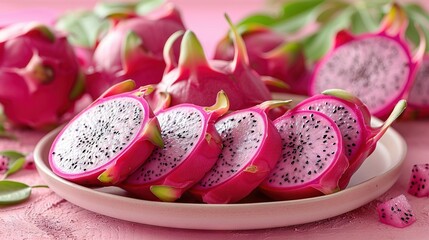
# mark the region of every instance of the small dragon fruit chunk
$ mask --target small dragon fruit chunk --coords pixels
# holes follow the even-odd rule
[[[216,122],[216,128],[222,138],[223,148],[221,154],[213,167],[190,191],[197,199],[209,204],[231,203],[239,201],[251,193],[267,176],[272,169],[280,156],[281,148],[280,137],[272,122],[267,115],[267,111],[272,108],[285,105],[291,101],[267,101],[256,106],[249,108],[235,111],[223,117]]]
[[[49,163],[54,173],[61,177],[74,182],[87,185],[111,185],[116,184],[123,180],[143,163],[151,153],[155,145],[161,147],[163,143],[161,137],[158,122],[144,97],[154,89],[149,86],[141,87],[135,90],[135,82],[128,80],[115,85],[106,91],[103,95],[75,117],[64,127],[54,140],[49,153]]]
[[[384,18],[381,30],[376,33],[369,33],[353,36],[345,31],[339,32],[336,37],[335,46],[331,50],[316,66],[310,81],[310,94],[313,95],[320,93],[326,89],[339,88],[350,92],[359,98],[366,104],[373,115],[380,118],[385,118],[392,110],[397,102],[401,99],[406,98],[412,86],[416,72],[421,61],[425,47],[425,39],[421,38],[420,44],[414,56],[413,57],[409,46],[404,39],[404,34],[407,24],[407,18],[402,8],[397,4],[393,4],[391,10]]]
[[[345,153],[349,161],[349,166],[340,181],[340,188],[344,190],[352,176],[358,169],[369,155],[374,151],[378,141],[384,134],[390,125],[399,117],[406,107],[406,100],[399,101],[389,117],[382,126],[373,127],[371,124],[371,115],[367,107],[360,99],[346,91],[338,89],[328,89],[321,94],[315,95],[299,103],[295,108],[297,109],[318,111],[324,113],[334,121],[340,129],[345,147]]]
[[[411,176],[409,182],[409,186],[408,193],[409,193],[414,196],[419,197],[428,197],[429,195],[429,187],[427,184],[429,177],[429,164],[416,164],[414,165],[413,166]]]
[[[247,108],[271,99],[271,94],[257,73],[249,67],[247,53],[241,37],[236,31],[229,18],[226,17],[234,35],[235,52],[233,61],[208,61],[205,55],[201,44],[193,32],[189,30],[185,32],[181,44],[178,66],[165,74],[162,80],[157,87],[159,92],[168,92],[171,96],[173,106],[182,103],[191,103],[202,106],[207,106],[214,102],[218,91],[223,90],[227,94],[230,102],[230,109],[235,110]],[[175,63],[169,59],[172,54],[163,54],[167,57],[166,62]],[[172,36],[174,39],[178,36]]]
[[[249,63],[252,68],[265,79],[273,78],[284,82],[288,87],[280,87],[267,83],[268,86],[271,91],[289,92],[295,94],[308,95],[308,71],[306,66],[304,54],[301,46],[297,43],[286,41],[284,36],[280,35],[270,28],[259,25],[251,25],[239,27],[243,39],[247,49],[249,59]],[[217,44],[214,58],[224,60],[232,60],[234,56],[234,50],[233,45],[228,35]]]
[[[65,36],[42,24],[32,22],[30,23],[18,23],[10,25],[0,30],[0,102],[8,121],[15,125],[41,129],[49,129],[61,123],[65,114],[73,110],[74,104],[84,91],[84,78],[73,50]]]
[[[380,204],[377,206],[377,210],[379,217],[380,222],[396,227],[401,228],[406,227],[410,225],[416,221],[416,219],[414,215],[410,204],[407,199],[404,195],[400,195]]]
[[[215,121],[221,116],[228,111],[229,105],[228,99],[224,92],[219,92],[216,103],[210,107],[202,107],[195,105],[185,103],[168,108],[157,113],[157,117],[160,124],[162,137],[164,141],[164,148],[155,149],[152,154],[145,163],[141,166],[122,183],[121,187],[139,197],[149,200],[174,201],[180,198],[184,192],[201,179],[212,167],[218,158],[222,148],[222,141],[215,127]]]
[[[344,152],[344,145],[341,133],[337,125],[328,117],[324,114],[316,111],[302,110],[291,110],[274,121],[275,126],[279,132],[282,140],[282,149],[281,156],[273,170],[260,186],[261,191],[268,196],[276,200],[297,199],[317,196],[325,194],[330,194],[340,190],[338,183],[341,177],[349,165],[348,160]]]
[[[89,75],[88,86],[88,92],[93,98],[97,98],[101,92],[114,84],[127,79],[133,79],[138,86],[158,83],[162,78],[165,68],[165,63],[163,57],[163,47],[169,37],[174,33],[185,28],[182,22],[178,16],[177,10],[171,5],[165,5],[165,9],[162,13],[157,12],[156,16],[147,15],[121,20],[112,28],[100,42],[95,50],[93,60],[94,68],[94,72]],[[176,55],[179,53],[179,46],[174,46]]]

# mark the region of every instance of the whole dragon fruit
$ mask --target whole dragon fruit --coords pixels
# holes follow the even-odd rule
[[[404,32],[407,25],[407,18],[402,8],[398,4],[393,4],[391,10],[385,17],[380,31],[376,33],[369,33],[353,36],[345,31],[342,31],[337,34],[334,47],[315,67],[310,83],[310,94],[314,95],[319,93],[326,89],[339,88],[350,92],[362,100],[368,107],[371,113],[380,118],[385,118],[399,100],[407,97],[412,85],[416,71],[421,60],[425,47],[425,42],[422,37],[419,48],[413,57],[407,42],[404,39]]]
[[[409,193],[414,196],[421,197],[428,197],[429,195],[429,188],[427,184],[429,179],[429,164],[416,164],[414,165],[413,166],[412,171],[409,182],[409,186],[408,193]]]
[[[413,213],[411,206],[407,199],[404,195],[400,195],[396,197],[382,203],[377,206],[377,210],[379,217],[380,222],[396,227],[401,228],[408,226],[415,222],[416,218]]]
[[[158,122],[144,97],[154,89],[149,86],[141,87],[136,90],[131,91],[135,86],[135,82],[128,80],[112,86],[93,103],[71,120],[61,131],[54,140],[49,153],[49,163],[54,173],[61,177],[74,182],[87,185],[109,185],[116,184],[123,180],[143,163],[151,153],[155,145],[162,148],[163,144]]]
[[[165,63],[163,57],[163,48],[165,43],[170,36],[177,31],[185,29],[177,9],[170,5],[165,5],[164,11],[158,11],[152,15],[142,16],[121,20],[112,28],[100,42],[95,50],[93,59],[94,71],[88,76],[88,92],[93,98],[97,98],[103,91],[112,85],[121,81],[129,79],[133,79],[138,86],[158,83],[162,78],[165,68]],[[178,54],[179,50],[177,45],[175,53]]]
[[[57,125],[62,121],[65,114],[73,111],[74,104],[84,91],[84,79],[72,47],[69,44],[65,36],[47,26],[34,22],[29,23],[19,23],[10,25],[0,30],[0,103],[8,120],[15,125],[41,129],[49,129]]]
[[[273,78],[284,82],[287,86],[283,87],[267,84],[271,91],[291,92],[295,94],[308,95],[308,72],[306,66],[305,57],[301,46],[297,43],[286,41],[284,36],[267,27],[260,25],[242,26],[241,34],[247,49],[249,60],[249,65],[265,79]],[[217,44],[214,59],[231,60],[234,58],[234,46],[228,34]]]
[[[263,193],[272,198],[278,200],[306,198],[326,194],[330,194],[339,190],[339,180],[349,165],[345,152],[343,139],[340,130],[334,121],[322,113],[316,111],[306,110],[291,110],[273,122],[280,134],[282,147],[281,156],[274,168],[266,179],[260,184],[260,189]]]
[[[399,117],[406,107],[406,100],[399,101],[389,117],[381,126],[373,127],[371,124],[371,115],[367,107],[360,99],[346,91],[338,89],[329,89],[320,94],[310,97],[298,104],[295,108],[297,109],[318,111],[324,113],[336,123],[341,132],[345,148],[345,154],[349,161],[349,166],[344,174],[341,178],[339,185],[343,190],[348,184],[352,176],[358,169],[369,155],[375,150],[378,141],[394,121]]]
[[[271,99],[270,93],[258,74],[249,67],[247,53],[242,39],[228,17],[226,17],[234,34],[234,38],[235,52],[233,61],[208,61],[205,56],[202,46],[192,31],[186,31],[181,42],[180,54],[178,66],[165,74],[162,80],[157,87],[159,92],[166,92],[171,95],[172,105],[176,105],[182,103],[191,103],[203,106],[207,106],[215,101],[217,93],[221,90],[225,91],[230,101],[230,109],[233,110],[241,109],[253,106],[267,100]],[[166,61],[174,63],[174,60],[166,59]],[[164,54],[168,59],[171,54]],[[177,38],[177,35],[172,37]]]
[[[217,102],[212,107],[202,107],[186,103],[174,106],[161,111],[156,114],[161,128],[161,133],[164,143],[164,148],[155,150],[145,163],[141,166],[122,183],[121,187],[139,197],[151,200],[174,201],[180,198],[184,192],[196,183],[210,170],[217,160],[222,148],[222,141],[215,127],[215,121],[228,111],[229,103],[225,93],[220,92],[217,98]]]
[[[267,176],[274,166],[280,156],[281,148],[280,136],[267,114],[269,109],[287,104],[290,101],[267,101],[253,107],[232,112],[218,120],[216,123],[216,128],[222,138],[223,148],[221,154],[213,167],[190,191],[197,199],[207,203],[231,203],[239,201],[251,193]]]

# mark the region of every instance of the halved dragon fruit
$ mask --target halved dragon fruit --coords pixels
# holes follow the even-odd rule
[[[84,88],[84,78],[73,50],[65,36],[47,26],[34,22],[29,23],[16,23],[0,29],[0,47],[1,51],[0,62],[0,103],[8,120],[15,125],[41,129],[50,129],[62,122],[66,113],[71,112],[77,99],[82,95]]]
[[[220,91],[218,95],[215,105],[208,107],[202,107],[195,105],[185,103],[168,108],[157,113],[157,117],[160,124],[162,137],[164,141],[164,148],[156,149],[144,164],[140,167],[121,184],[121,187],[141,198],[151,200],[174,201],[180,198],[184,192],[201,179],[212,167],[218,158],[222,148],[222,141],[215,127],[215,121],[228,111],[229,105],[228,99],[224,92]]]
[[[408,193],[409,193],[414,196],[421,197],[428,197],[429,195],[429,185],[426,184],[429,183],[429,164],[416,164],[414,165],[413,166],[412,171],[409,182],[409,186]]]
[[[425,55],[423,59],[422,63],[417,71],[416,77],[408,97],[408,106],[407,110],[403,113],[403,118],[408,119],[425,118],[429,117],[429,73],[429,55]]]
[[[149,86],[130,91],[135,88],[135,82],[128,80],[113,86],[98,99],[75,117],[64,127],[54,140],[49,153],[49,163],[54,173],[61,177],[74,182],[87,185],[109,185],[116,184],[123,180],[143,163],[151,153],[155,146],[163,147],[163,145],[158,122],[144,97],[153,90]]]
[[[174,32],[185,29],[184,25],[180,18],[178,11],[173,5],[165,5],[163,11],[157,11],[157,14],[131,18],[120,21],[112,28],[100,42],[95,50],[93,61],[95,71],[89,75],[88,86],[88,92],[93,98],[97,98],[102,92],[112,85],[121,81],[128,79],[133,79],[138,86],[150,84],[155,84],[161,81],[165,67],[165,63],[163,57],[163,48],[166,41]],[[179,46],[173,46],[177,55],[179,52]]]
[[[380,204],[377,206],[377,210],[379,217],[380,222],[396,227],[401,228],[408,226],[415,222],[416,218],[413,213],[411,206],[407,199],[404,195],[400,195]]]
[[[204,53],[203,48],[193,32],[189,30],[185,32],[181,44],[178,66],[167,73],[157,87],[159,92],[166,92],[170,94],[172,99],[171,105],[176,105],[182,103],[191,103],[202,106],[207,106],[215,101],[217,93],[222,89],[228,95],[230,102],[230,109],[233,110],[241,109],[253,106],[267,100],[271,100],[271,95],[268,89],[262,81],[260,76],[253,70],[249,67],[247,53],[242,39],[227,16],[228,21],[234,34],[235,55],[233,61],[208,61]],[[171,54],[165,54],[167,62],[174,63],[174,60],[170,60]],[[167,44],[165,48],[170,48]],[[178,36],[172,36],[174,39]]]
[[[380,118],[385,118],[392,110],[397,102],[401,99],[406,97],[411,88],[417,68],[420,63],[425,47],[425,42],[423,37],[416,53],[413,57],[407,42],[404,39],[404,32],[407,25],[407,18],[402,8],[397,4],[393,4],[391,10],[385,17],[380,31],[376,33],[370,33],[353,36],[345,31],[342,31],[337,34],[334,47],[316,66],[312,77],[310,81],[310,91],[311,95],[315,95],[327,89],[337,88],[346,90],[360,98],[368,107],[371,113]]]
[[[339,190],[339,180],[349,165],[345,152],[343,139],[340,130],[334,121],[322,113],[316,111],[304,110],[291,110],[274,121],[275,126],[279,132],[282,140],[282,149],[281,156],[273,170],[260,186],[262,192],[272,198],[278,200],[305,198],[334,193]]]
[[[239,201],[251,193],[267,176],[274,166],[280,156],[281,148],[281,142],[280,137],[272,122],[266,114],[269,109],[287,104],[290,101],[267,101],[253,107],[236,111],[224,116],[216,122],[216,128],[222,138],[223,148],[221,153],[213,168],[189,191],[198,199],[206,203],[231,203]]]
[[[299,103],[295,108],[297,109],[318,111],[324,113],[334,121],[340,129],[344,143],[346,156],[349,160],[349,166],[340,181],[339,185],[341,189],[345,188],[349,182],[351,177],[355,173],[365,160],[375,149],[378,141],[390,126],[402,113],[406,106],[406,102],[403,100],[399,101],[386,122],[380,126],[374,127],[371,124],[371,115],[367,107],[360,99],[346,91],[338,89],[330,89],[323,92],[323,94],[315,95]]]
[[[245,26],[239,26],[239,30],[246,46],[249,59],[249,65],[259,74],[265,79],[272,78],[277,79],[286,83],[287,87],[268,86],[271,91],[278,91],[304,95],[308,95],[308,72],[302,47],[298,43],[292,42],[287,42],[284,36],[267,27],[260,25],[247,25]],[[234,57],[234,47],[228,33],[217,45],[214,58],[224,60],[232,60]]]

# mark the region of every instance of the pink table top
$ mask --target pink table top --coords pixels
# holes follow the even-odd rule
[[[86,210],[63,199],[49,189],[34,189],[31,197],[27,202],[17,205],[6,207],[0,207],[0,239],[236,239],[312,239],[397,239],[428,239],[429,229],[429,200],[425,198],[416,198],[406,193],[412,164],[429,162],[428,158],[429,154],[429,121],[395,122],[394,127],[404,138],[408,146],[408,151],[399,179],[391,189],[379,198],[353,211],[328,219],[301,225],[270,229],[238,231],[210,231],[177,229],[160,227],[134,223],[108,217]],[[237,1],[233,3],[226,3],[221,6],[213,3],[193,0],[177,0],[176,2],[182,11],[189,28],[195,31],[205,46],[210,50],[228,27],[222,15],[227,11],[233,20],[237,20],[245,14],[262,6],[261,1]],[[1,22],[14,21],[17,17],[12,17],[10,11],[18,11],[22,13],[19,20],[29,20],[35,17],[44,21],[48,21],[60,10],[82,7],[91,7],[95,1],[76,0],[72,2],[68,1],[41,0],[37,4],[30,0],[16,0],[0,3]],[[379,222],[375,208],[379,200],[396,196],[402,193],[406,195],[413,207],[417,220],[414,224],[404,229],[400,229],[385,225]],[[36,144],[46,133],[27,130],[20,130],[15,132],[19,140],[12,140],[0,139],[0,150],[12,149],[27,152],[32,152]],[[21,181],[31,185],[43,184],[36,170],[24,170],[10,177],[11,179]],[[41,9],[35,12],[35,8]]]

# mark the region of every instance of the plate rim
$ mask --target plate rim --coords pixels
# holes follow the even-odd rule
[[[339,215],[360,207],[385,193],[391,187],[392,187],[399,177],[399,172],[405,160],[407,149],[407,144],[401,135],[392,128],[388,129],[380,141],[381,143],[388,137],[396,141],[402,150],[398,150],[401,154],[398,158],[396,164],[392,164],[387,170],[379,175],[370,178],[353,186],[332,194],[303,199],[280,201],[232,204],[213,204],[191,203],[171,203],[150,201],[98,191],[94,189],[79,185],[64,179],[54,174],[42,157],[43,150],[61,129],[61,127],[52,131],[43,137],[37,144],[34,151],[35,165],[41,177],[54,192],[71,203],[93,212],[119,219],[145,224],[166,227],[189,229],[212,230],[234,230],[259,229],[288,226],[316,221]],[[132,206],[144,206],[160,210],[161,212],[180,209],[182,215],[189,211],[194,212],[200,212],[204,211],[204,215],[209,214],[206,218],[216,216],[225,211],[231,211],[235,214],[240,214],[253,215],[247,212],[251,207],[252,212],[259,212],[270,209],[304,206],[313,202],[324,203],[328,202],[334,198],[347,198],[354,191],[359,191],[360,188],[368,188],[374,181],[388,179],[393,179],[385,186],[380,186],[372,192],[372,196],[366,200],[358,203],[355,207],[341,208],[322,217],[315,217],[311,221],[279,222],[276,224],[268,224],[263,221],[252,221],[247,224],[230,225],[222,224],[218,225],[214,224],[189,224],[188,221],[178,221],[174,224],[154,219],[142,220],[133,216],[124,217],[119,211],[107,212],[97,206],[91,207],[83,206],[78,200],[64,194],[60,188],[52,184],[53,181],[65,188],[71,188],[97,199],[109,198],[116,202],[124,201]],[[375,124],[382,123],[378,120],[374,120]]]

